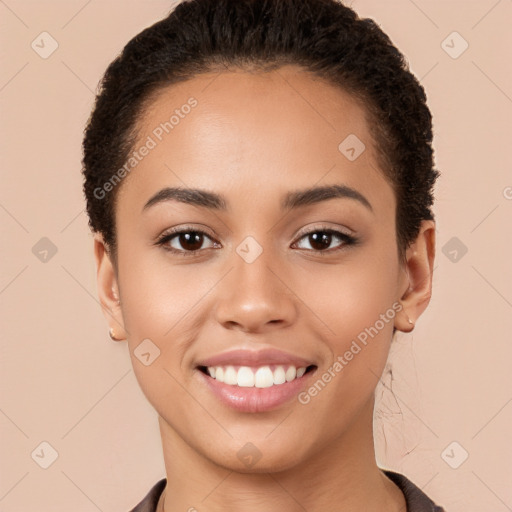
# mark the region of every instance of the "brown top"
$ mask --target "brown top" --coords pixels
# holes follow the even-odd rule
[[[443,508],[437,505],[420,489],[403,475],[398,473],[387,470],[382,470],[386,476],[390,479],[400,488],[404,495],[407,506],[407,512],[445,512]],[[164,478],[156,483],[151,489],[144,499],[134,508],[129,512],[156,512],[156,508],[159,499],[166,485],[166,479]]]

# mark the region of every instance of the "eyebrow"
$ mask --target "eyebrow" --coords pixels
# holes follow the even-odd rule
[[[356,190],[345,185],[330,185],[309,188],[295,191],[288,192],[284,197],[281,204],[282,210],[292,210],[305,206],[336,198],[345,198],[358,201],[368,209],[373,212],[372,206],[366,197]],[[224,211],[228,210],[228,202],[222,195],[212,192],[195,188],[167,187],[158,192],[147,201],[143,208],[143,211],[157,204],[174,200],[180,202],[213,210]]]

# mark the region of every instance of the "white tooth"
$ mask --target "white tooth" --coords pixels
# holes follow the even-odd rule
[[[215,378],[220,382],[224,382],[224,370],[222,367],[218,366],[219,367],[215,367]]]
[[[303,376],[306,370],[306,367],[300,367],[302,368],[298,368],[296,373],[296,377],[299,378]]]
[[[286,380],[285,372],[283,367],[282,366],[278,366],[273,373],[273,380],[274,384],[282,384],[287,381]]]
[[[215,367],[207,367],[207,370],[209,374],[212,378],[215,378]]]
[[[271,370],[269,366],[259,367],[256,372],[254,380],[255,380],[255,387],[260,388],[264,388],[269,387],[273,385],[273,375]]]
[[[296,375],[296,369],[294,366],[290,366],[286,371],[285,377],[287,382],[289,382],[295,379]]]
[[[245,366],[241,366],[238,371],[237,380],[238,386],[243,387],[254,387],[254,374],[251,368]]]
[[[234,368],[233,366],[228,366],[225,371],[224,374],[224,383],[226,384],[233,385],[237,385],[237,373]]]

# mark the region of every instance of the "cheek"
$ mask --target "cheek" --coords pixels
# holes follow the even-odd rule
[[[171,264],[161,257],[151,260],[146,254],[133,251],[119,260],[119,272],[123,320],[128,333],[128,345],[134,371],[141,387],[150,402],[154,405],[159,401],[175,398],[180,389],[176,381],[183,382],[185,367],[189,362],[191,345],[199,337],[206,318],[213,305],[211,293],[219,279],[218,271],[207,265]],[[153,362],[146,366],[148,360]]]
[[[312,313],[324,327],[323,331],[331,339],[340,341],[331,343],[333,348],[342,349],[347,340],[353,339],[373,325],[390,309],[387,320],[394,315],[393,304],[396,299],[397,275],[397,261],[392,255],[388,256],[373,257],[370,251],[360,252],[337,265],[321,265],[311,266],[298,274],[294,289],[304,303],[303,311],[313,319]],[[378,329],[386,331],[388,326],[392,327],[392,322],[386,322],[384,327],[378,322]]]
[[[303,311],[319,326],[317,333],[322,333],[322,342],[329,352],[330,360],[325,362],[325,367],[318,372],[317,378],[322,381],[304,397],[304,403],[316,400],[318,407],[322,403],[343,403],[347,411],[356,409],[369,399],[383,371],[388,355],[393,331],[394,319],[401,306],[396,300],[396,294],[398,263],[393,254],[387,256],[381,255],[378,259],[366,254],[343,265],[327,267],[317,271],[312,270],[302,275],[297,295],[301,297],[307,297]],[[329,390],[324,392],[324,383]]]
[[[212,289],[218,279],[216,272],[206,266],[185,264],[173,264],[165,261],[165,257],[153,258],[147,258],[143,255],[131,254],[125,261],[124,269],[120,266],[120,280],[122,284],[122,308],[125,325],[129,332],[135,336],[162,339],[170,337],[183,326],[182,321],[193,314],[202,297]]]

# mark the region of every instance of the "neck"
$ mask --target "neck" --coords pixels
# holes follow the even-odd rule
[[[362,412],[347,431],[300,463],[288,469],[275,472],[269,469],[262,472],[242,473],[216,464],[189,446],[178,433],[167,424],[163,418],[159,417],[167,479],[167,484],[160,502],[161,510],[167,512],[184,511],[219,512],[233,509],[235,503],[236,510],[242,512],[276,512],[284,510],[291,512],[316,512],[328,510],[378,510],[382,512],[404,512],[406,508],[404,496],[398,487],[386,477],[376,464],[372,429],[373,407],[371,402]],[[163,504],[165,498],[165,510]]]

